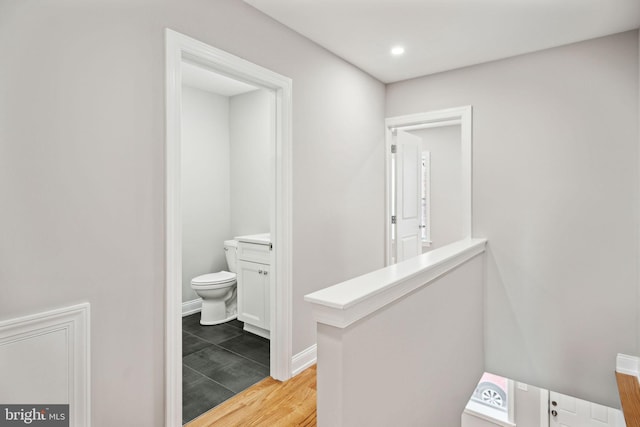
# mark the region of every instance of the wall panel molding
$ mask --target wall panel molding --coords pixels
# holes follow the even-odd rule
[[[76,305],[52,310],[22,317],[0,321],[0,376],[4,386],[0,388],[0,404],[69,404],[70,427],[91,427],[90,402],[90,306],[88,302]]]

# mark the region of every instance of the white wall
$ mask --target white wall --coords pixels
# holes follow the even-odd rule
[[[614,407],[619,404],[612,369],[617,352],[637,352],[636,329],[638,276],[638,35],[635,31],[389,85],[387,89],[387,117],[465,105],[473,105],[473,194],[474,236],[489,238],[486,277],[485,304],[486,369],[515,379]]]
[[[274,118],[272,106],[275,100],[272,94],[266,90],[257,90],[229,98],[230,114],[229,128],[231,145],[231,230],[232,236],[263,233],[270,231],[270,217],[271,145],[273,140],[274,130],[272,125]]]
[[[223,241],[232,238],[230,202],[230,188],[229,98],[216,94],[184,86],[182,97],[182,150],[181,154],[182,170],[181,176],[183,225],[182,230],[182,289],[183,302],[199,298],[190,285],[191,279],[199,275],[226,269],[226,260],[223,248]]]
[[[199,298],[190,285],[191,279],[199,275],[228,269],[222,242],[240,235],[269,232],[270,226],[269,193],[273,112],[272,105],[275,99],[268,90],[258,90],[231,97],[227,97],[199,89],[184,86],[182,100],[182,165],[183,247],[183,302]]]
[[[422,150],[430,152],[431,174],[431,183],[430,187],[431,193],[431,234],[432,246],[424,248],[423,252],[435,249],[466,237],[464,230],[463,218],[462,181],[461,129],[459,125],[424,129],[410,132],[422,139]]]
[[[480,255],[455,268],[427,285],[343,329],[318,323],[318,425],[322,427],[379,426],[459,426],[461,414],[483,371],[483,327],[482,288],[484,256]]]
[[[295,354],[315,343],[315,326],[302,296],[315,290],[383,266],[384,158],[384,85],[239,0],[193,1],[187,7],[179,0],[83,1],[3,0],[0,4],[0,183],[0,320],[82,301],[91,301],[93,426],[161,426],[164,419],[164,139],[164,28],[168,27],[293,78],[293,239],[294,251],[293,350]]]
[[[467,413],[463,412],[461,416],[461,427],[493,427],[497,426],[499,427],[503,425],[496,422],[492,422],[486,419]]]

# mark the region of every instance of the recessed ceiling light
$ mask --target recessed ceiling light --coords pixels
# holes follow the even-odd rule
[[[404,47],[400,46],[396,46],[391,49],[391,54],[396,56],[401,55],[405,52],[405,51]]]

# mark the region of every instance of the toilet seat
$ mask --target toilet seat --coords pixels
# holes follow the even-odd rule
[[[216,273],[211,273],[198,276],[192,279],[191,283],[192,287],[196,288],[200,287],[201,288],[205,287],[211,289],[227,287],[231,284],[236,281],[236,275],[237,274],[225,271],[221,271]]]

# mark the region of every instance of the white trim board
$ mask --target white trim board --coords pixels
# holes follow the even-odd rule
[[[11,389],[11,397],[2,397],[2,404],[69,404],[70,427],[89,427],[91,423],[90,364],[90,303],[83,303],[77,305],[61,308],[0,322],[0,355],[7,356],[12,360],[11,355],[24,358],[20,361],[9,366],[0,366],[0,375],[5,383],[11,376],[20,376],[19,382],[12,387],[8,384]],[[55,399],[60,401],[41,402],[37,399]],[[48,368],[56,369],[56,372],[47,372]],[[50,375],[54,375],[56,380],[52,381]],[[44,344],[51,348],[40,348]],[[38,347],[36,351],[32,351],[34,345]],[[3,373],[4,368],[12,371]],[[11,401],[16,398],[21,401]]]
[[[166,286],[165,393],[165,426],[170,427],[182,426],[182,362],[181,317],[182,302],[181,289],[182,260],[180,160],[182,64],[186,59],[212,71],[274,92],[275,98],[275,137],[271,149],[272,157],[271,220],[270,229],[273,248],[271,260],[271,265],[275,274],[271,274],[271,311],[270,328],[271,334],[270,373],[275,379],[285,380],[291,377],[292,331],[292,218],[291,150],[292,128],[292,82],[289,78],[177,32],[165,29],[165,77],[166,103],[165,180]]]
[[[623,374],[630,375],[638,377],[640,376],[640,358],[633,356],[622,354],[619,353],[616,358],[616,372]]]
[[[464,414],[478,418],[488,422],[488,423],[493,424],[497,426],[508,427],[516,427],[515,423],[495,418],[492,417],[479,411],[474,410],[467,407],[463,411]]]
[[[304,300],[311,303],[314,317],[316,322],[340,328],[345,328],[368,315],[418,289],[428,285],[436,279],[453,269],[485,251],[487,239],[464,239],[418,256],[346,281],[304,296]]]
[[[182,317],[184,317],[201,311],[202,303],[202,298],[198,298],[193,300],[187,301],[182,303]]]
[[[317,362],[317,344],[315,344],[297,354],[292,357],[292,376],[295,376],[302,372]]]

